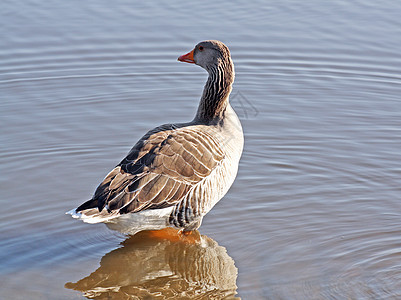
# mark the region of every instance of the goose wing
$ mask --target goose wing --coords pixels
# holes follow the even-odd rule
[[[224,158],[224,154],[212,136],[202,129],[200,125],[189,126],[177,128],[173,125],[164,125],[149,132],[133,147],[125,159],[110,172],[96,190],[91,200],[77,208],[77,212],[87,209],[97,207],[100,213],[105,207],[109,213],[124,213],[137,212],[147,209],[156,209],[172,206],[183,200],[190,190],[208,176]]]

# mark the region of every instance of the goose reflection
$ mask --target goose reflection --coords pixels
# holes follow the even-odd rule
[[[144,231],[130,237],[121,243],[122,247],[114,250],[105,255],[101,260],[99,268],[91,274],[75,283],[66,283],[65,287],[79,291],[89,299],[240,299],[235,297],[236,289],[237,269],[232,258],[228,255],[226,249],[210,238],[195,231],[189,236],[172,239],[159,238],[152,233]]]

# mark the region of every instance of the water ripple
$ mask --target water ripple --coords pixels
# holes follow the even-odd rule
[[[241,118],[245,134],[245,149],[236,182],[224,199],[205,217],[201,231],[225,246],[238,267],[239,294],[246,299],[397,299],[401,297],[400,270],[401,246],[399,240],[401,155],[400,104],[401,87],[400,26],[401,4],[396,1],[334,1],[226,2],[206,1],[185,5],[179,1],[130,3],[116,0],[112,7],[107,1],[63,2],[26,0],[2,3],[0,63],[0,125],[1,129],[0,178],[2,208],[0,254],[4,298],[19,296],[32,299],[53,299],[63,297],[68,292],[59,288],[71,277],[81,278],[83,265],[95,268],[104,254],[119,247],[122,237],[112,233],[103,226],[87,226],[71,219],[63,213],[90,198],[98,183],[146,131],[162,123],[191,120],[195,112],[207,72],[191,65],[177,62],[178,56],[189,51],[199,40],[213,38],[223,40],[230,48],[236,68],[236,80],[230,101]]]

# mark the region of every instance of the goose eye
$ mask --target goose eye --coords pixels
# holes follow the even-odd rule
[[[204,47],[203,46],[199,46],[199,50],[202,51],[203,51]]]

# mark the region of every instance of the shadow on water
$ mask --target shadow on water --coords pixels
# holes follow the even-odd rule
[[[238,272],[233,260],[227,253],[226,249],[210,238],[195,231],[191,236],[177,241],[158,238],[145,231],[130,237],[121,243],[121,247],[114,250],[103,256],[100,262],[100,267],[91,274],[75,283],[69,282],[65,284],[66,288],[79,291],[89,299],[193,299],[241,299],[235,296],[237,288],[236,281]]]

